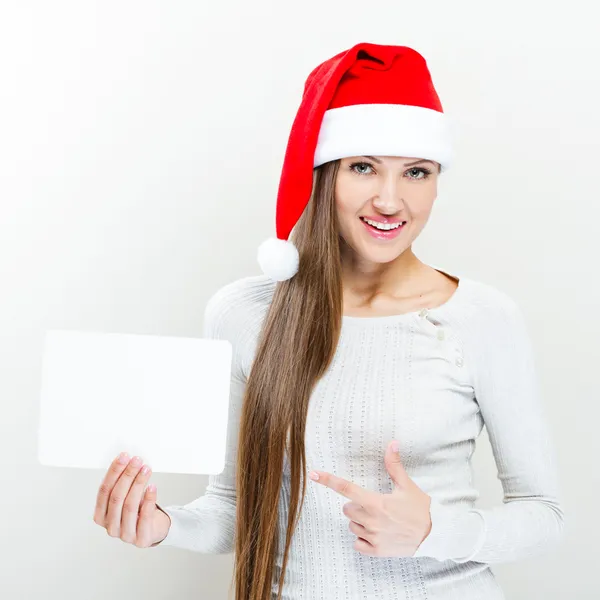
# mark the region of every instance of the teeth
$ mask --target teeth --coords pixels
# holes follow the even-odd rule
[[[391,224],[384,224],[375,222],[365,218],[363,218],[364,221],[380,230],[390,230],[395,229],[401,226],[402,224],[403,223]]]

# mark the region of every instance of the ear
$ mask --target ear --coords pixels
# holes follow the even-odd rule
[[[398,441],[392,441],[387,447],[384,460],[388,473],[395,484],[399,487],[404,487],[410,480],[410,479],[403,466],[399,452],[394,449],[398,447]]]

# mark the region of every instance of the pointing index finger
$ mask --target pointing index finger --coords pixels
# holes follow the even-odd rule
[[[368,500],[371,494],[369,491],[348,480],[326,472],[312,470],[310,474],[311,479],[329,488],[345,497],[362,505],[364,505]],[[313,477],[313,473],[317,475],[317,478]]]

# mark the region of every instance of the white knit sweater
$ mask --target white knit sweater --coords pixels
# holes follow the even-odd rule
[[[307,495],[293,540],[285,578],[284,600],[358,599],[403,600],[493,600],[505,598],[489,565],[545,554],[561,539],[563,524],[555,455],[549,426],[538,390],[532,346],[523,315],[513,299],[491,285],[460,276],[459,287],[445,304],[420,311],[381,317],[343,317],[342,332],[333,363],[316,386],[310,400],[305,438],[307,467],[327,471],[375,492],[390,493],[393,484],[383,461],[386,445],[393,439],[399,440],[401,461],[412,480],[431,497],[432,531],[412,557],[369,557],[353,549],[356,538],[341,507],[349,500],[323,486],[307,481]],[[235,462],[240,410],[244,387],[256,349],[257,338],[276,284],[263,275],[243,278],[223,286],[210,298],[205,311],[205,337],[231,340],[234,351],[226,463],[223,473],[210,477],[205,495],[185,505],[161,507],[171,516],[172,526],[161,546],[173,546],[203,553],[228,553],[233,551],[235,501]],[[487,510],[473,507],[479,494],[473,487],[471,457],[484,424],[488,433],[504,495],[503,502]],[[286,461],[279,507],[281,549],[286,529],[289,494],[289,465]],[[282,553],[277,556],[273,592],[282,566]]]

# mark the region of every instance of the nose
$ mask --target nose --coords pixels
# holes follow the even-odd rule
[[[390,176],[383,179],[376,195],[373,201],[373,206],[381,212],[387,215],[392,215],[400,211],[404,208],[404,203],[402,186],[395,177]]]

